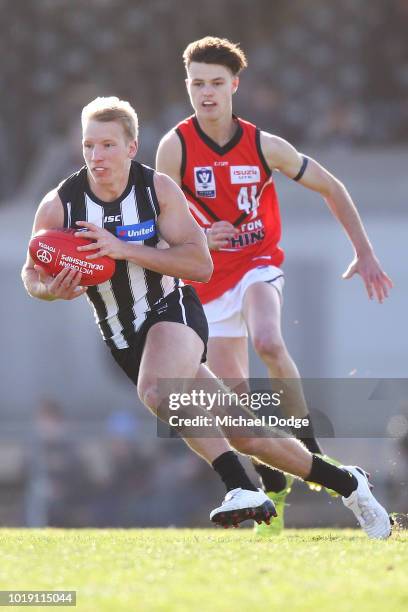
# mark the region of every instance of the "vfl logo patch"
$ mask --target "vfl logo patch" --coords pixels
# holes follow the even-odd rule
[[[116,236],[120,239],[126,241],[143,241],[151,238],[156,235],[156,230],[155,221],[152,219],[138,224],[119,226],[115,228],[116,232]]]
[[[215,198],[216,196],[216,189],[214,173],[212,167],[194,167],[194,175],[196,195],[200,197]]]
[[[244,184],[255,183],[260,182],[260,170],[258,166],[231,166],[230,169],[231,184]]]

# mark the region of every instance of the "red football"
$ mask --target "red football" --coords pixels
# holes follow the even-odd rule
[[[93,241],[85,237],[75,237],[76,229],[47,229],[41,231],[31,238],[29,245],[29,252],[35,263],[43,268],[48,275],[55,276],[65,268],[75,269],[82,273],[81,286],[91,286],[100,284],[110,279],[114,275],[116,265],[115,260],[107,256],[103,256],[88,261],[85,257],[94,251],[78,252],[76,247],[87,245]]]

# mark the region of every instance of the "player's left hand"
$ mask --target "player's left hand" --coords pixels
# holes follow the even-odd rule
[[[355,274],[359,274],[363,279],[370,301],[375,297],[379,303],[383,303],[384,299],[388,297],[389,291],[393,286],[393,282],[383,270],[379,262],[373,253],[371,252],[363,256],[356,256],[342,276],[343,279],[349,279]]]
[[[125,259],[124,251],[125,243],[103,228],[96,226],[95,224],[84,221],[77,221],[76,224],[87,229],[87,232],[79,231],[75,233],[76,236],[91,239],[95,241],[85,246],[81,246],[76,250],[84,252],[97,249],[98,249],[94,254],[86,255],[86,259],[91,260],[103,256],[108,256],[116,260]]]

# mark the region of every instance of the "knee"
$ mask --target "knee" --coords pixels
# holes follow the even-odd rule
[[[276,338],[266,333],[258,336],[253,339],[253,345],[256,352],[263,361],[279,363],[286,357],[286,348],[282,338]]]

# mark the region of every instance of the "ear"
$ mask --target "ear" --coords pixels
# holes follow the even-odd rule
[[[138,142],[136,139],[135,141],[131,141],[129,144],[129,158],[132,159],[135,157],[138,149]]]
[[[234,76],[232,80],[232,93],[235,94],[238,88],[239,84],[239,78],[238,76]]]

